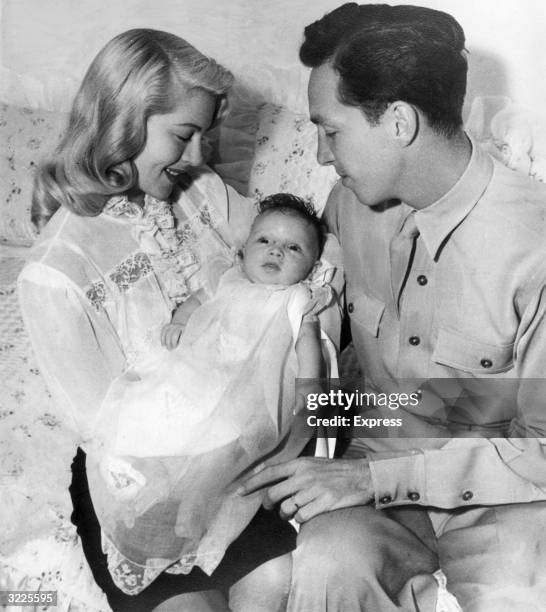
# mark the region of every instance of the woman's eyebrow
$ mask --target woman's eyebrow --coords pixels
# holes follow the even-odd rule
[[[193,128],[197,130],[201,130],[202,128],[202,126],[189,122],[187,123],[182,123],[174,124],[176,128],[177,127],[188,127]]]

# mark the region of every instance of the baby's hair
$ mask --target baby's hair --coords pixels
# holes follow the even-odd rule
[[[314,228],[317,239],[319,254],[321,256],[326,239],[326,229],[323,221],[319,218],[313,205],[310,201],[289,193],[277,193],[265,197],[258,202],[257,207],[259,216],[271,212],[279,212],[287,214],[291,214],[302,219]]]
[[[216,97],[217,111],[221,112],[226,93],[233,81],[232,74],[212,59],[204,55],[184,39],[166,32],[150,29],[134,29],[119,34],[107,43],[91,63],[75,98],[65,134],[55,153],[38,171],[35,178],[31,216],[34,224],[39,231],[60,205],[79,215],[94,216],[100,214],[109,198],[113,195],[125,193],[137,185],[138,176],[132,160],[143,150],[146,140],[146,125],[150,115],[171,113],[181,99],[177,88],[181,86],[188,92],[196,89],[205,91]]]

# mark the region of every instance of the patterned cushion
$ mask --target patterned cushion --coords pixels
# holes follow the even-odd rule
[[[259,114],[259,123],[256,139],[255,157],[250,178],[248,194],[257,198],[277,192],[289,192],[311,200],[318,211],[322,211],[329,193],[337,179],[337,175],[332,167],[321,167],[316,160],[317,141],[315,127],[305,115],[298,115],[282,107],[268,104],[263,106]]]
[[[28,245],[33,241],[34,234],[30,219],[30,209],[32,186],[32,172],[43,156],[51,152],[58,142],[67,118],[67,113],[45,111],[40,109],[30,109],[0,104],[0,242],[19,245]]]

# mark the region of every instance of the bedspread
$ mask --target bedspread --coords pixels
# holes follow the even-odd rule
[[[75,436],[61,421],[38,370],[18,307],[16,292],[16,278],[25,261],[20,249],[13,252],[6,248],[0,253],[0,378],[3,392],[0,397],[0,488],[1,492],[0,517],[0,590],[53,590],[58,592],[58,605],[49,609],[59,612],[72,611],[103,612],[109,610],[105,597],[95,584],[86,563],[75,529],[70,520],[72,507],[68,490],[71,461],[76,449]]]

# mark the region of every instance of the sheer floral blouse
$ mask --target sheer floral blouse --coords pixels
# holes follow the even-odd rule
[[[137,372],[145,370],[163,349],[160,343],[160,330],[170,319],[173,308],[198,289],[211,290],[210,270],[219,270],[218,259],[226,259],[226,269],[231,263],[234,249],[246,236],[254,213],[252,203],[224,184],[220,178],[206,167],[197,172],[190,187],[182,191],[174,206],[146,196],[143,208],[122,197],[111,198],[103,212],[97,217],[82,217],[62,208],[55,214],[41,234],[18,281],[19,296],[24,319],[42,372],[55,401],[63,408],[72,425],[79,433],[84,448],[93,428],[95,417],[112,381],[130,366]]]

